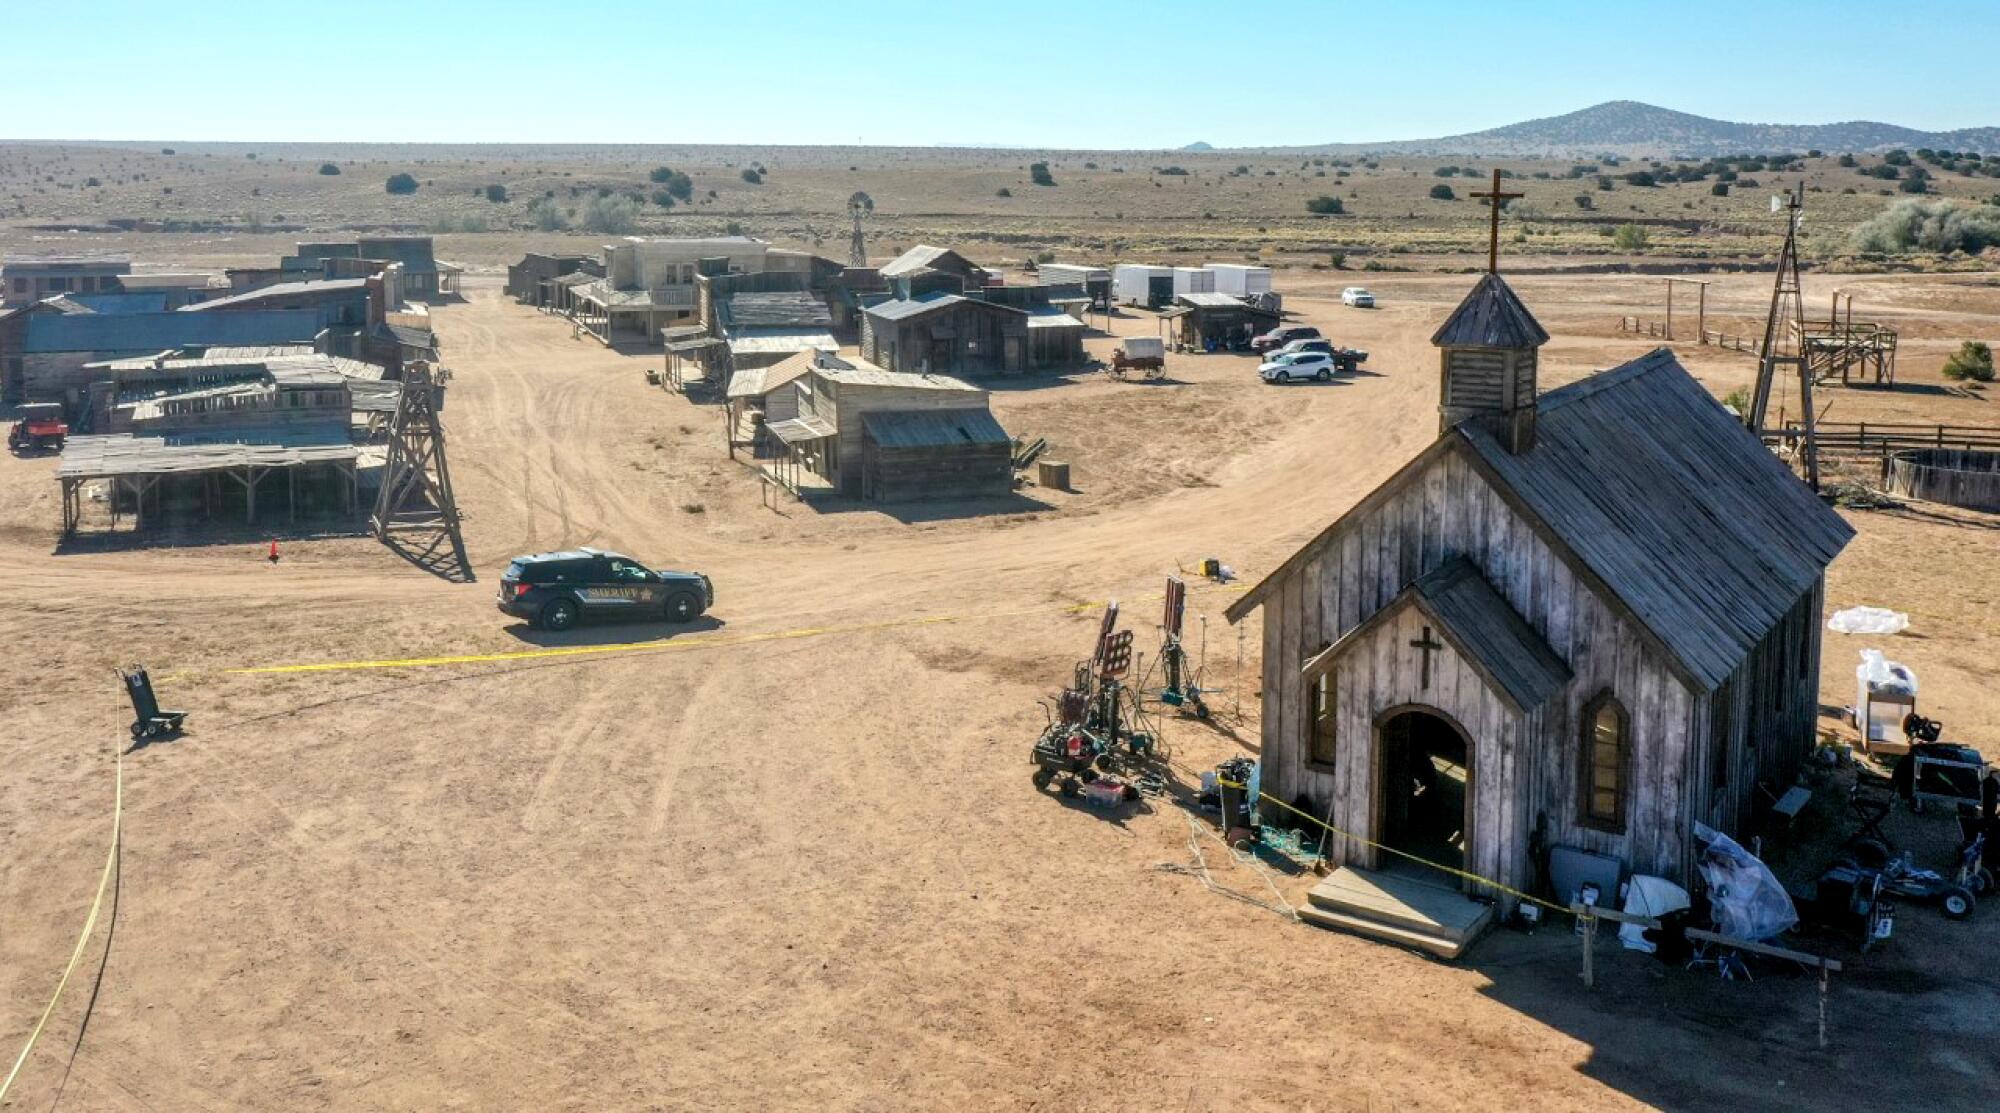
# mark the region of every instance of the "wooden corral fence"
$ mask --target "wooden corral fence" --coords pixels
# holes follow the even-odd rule
[[[1714,346],[1754,355],[1759,354],[1761,340],[1749,336],[1699,328],[1699,343],[1706,346]],[[1635,316],[1625,316],[1620,319],[1620,331],[1670,341],[1675,338],[1669,326],[1665,323]]]
[[[1992,427],[1883,422],[1838,423],[1821,421],[1816,424],[1815,442],[1821,455],[1885,458],[1896,452],[1926,449],[2000,452],[2000,430]],[[1797,441],[1805,435],[1800,423],[1781,421],[1780,425],[1766,434],[1766,440]]]
[[[1925,448],[1897,452],[1884,458],[1883,466],[1884,485],[1894,494],[1983,511],[2000,512],[2000,449],[1981,450]]]

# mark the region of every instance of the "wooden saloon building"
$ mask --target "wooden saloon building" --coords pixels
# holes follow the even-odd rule
[[[1432,338],[1442,355],[1439,438],[1230,607],[1231,622],[1263,609],[1262,790],[1356,836],[1329,840],[1329,857],[1345,865],[1325,885],[1371,888],[1391,870],[1451,886],[1455,880],[1376,849],[1373,842],[1531,893],[1552,893],[1550,857],[1583,858],[1620,876],[1644,872],[1688,884],[1695,823],[1734,832],[1792,782],[1815,738],[1824,571],[1853,532],[1662,349],[1537,397],[1537,349],[1549,338],[1498,273],[1488,273]],[[1360,922],[1373,915],[1362,900],[1340,925],[1391,936]],[[1466,882],[1467,895],[1494,897],[1493,889]],[[1265,804],[1267,821],[1295,818]]]

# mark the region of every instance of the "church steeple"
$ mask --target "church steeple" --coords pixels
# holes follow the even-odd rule
[[[1500,191],[1500,171],[1494,170],[1492,191],[1472,194],[1491,203],[1489,270],[1431,338],[1441,352],[1440,434],[1468,421],[1479,421],[1513,453],[1524,453],[1534,446],[1538,348],[1550,338],[1497,271],[1499,210],[1506,199],[1521,196]]]

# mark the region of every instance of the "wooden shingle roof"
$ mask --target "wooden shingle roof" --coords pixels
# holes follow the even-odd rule
[[[1232,605],[1227,616],[1237,622],[1283,581],[1445,452],[1460,452],[1569,565],[1639,627],[1691,684],[1708,691],[1726,679],[1817,579],[1852,537],[1854,531],[1685,371],[1669,350],[1659,349],[1623,365],[1553,391],[1540,399],[1534,447],[1517,455],[1476,421],[1456,426]]]
[[[1570,669],[1527,621],[1506,602],[1471,561],[1460,555],[1415,580],[1377,613],[1348,632],[1304,665],[1302,672],[1319,673],[1364,641],[1370,632],[1406,605],[1416,607],[1439,626],[1447,642],[1480,673],[1501,697],[1523,712],[1538,708],[1572,678]]]
[[[1432,344],[1444,347],[1530,348],[1545,344],[1550,337],[1498,273],[1488,272],[1433,335]]]

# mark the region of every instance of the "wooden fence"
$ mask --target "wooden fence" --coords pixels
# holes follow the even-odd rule
[[[1754,355],[1760,354],[1761,339],[1702,328],[1693,331],[1699,332],[1699,342],[1706,346],[1714,346]],[[1673,331],[1664,323],[1634,316],[1623,316],[1620,321],[1620,331],[1670,341],[1674,339]]]

